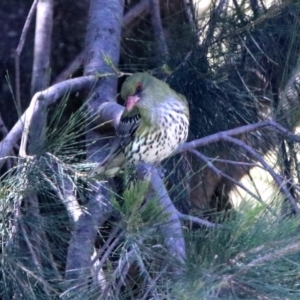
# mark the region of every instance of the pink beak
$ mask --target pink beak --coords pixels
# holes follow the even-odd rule
[[[129,96],[126,101],[126,108],[129,113],[133,108],[137,102],[140,98],[136,95],[132,96]]]

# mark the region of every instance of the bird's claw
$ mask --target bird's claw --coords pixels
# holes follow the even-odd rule
[[[167,172],[167,170],[161,166],[156,166],[156,170],[158,174],[161,179],[164,179]]]

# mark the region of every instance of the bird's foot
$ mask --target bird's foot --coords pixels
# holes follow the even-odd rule
[[[136,169],[139,179],[144,179],[151,175],[152,172],[156,171],[161,179],[162,179],[165,177],[166,171],[167,170],[162,167],[163,166],[150,164],[143,163],[139,163],[136,167]]]
[[[153,166],[149,164],[145,163],[140,163],[136,165],[136,172],[138,179],[143,180],[150,176],[153,170]]]
[[[166,175],[167,171],[167,170],[160,165],[159,165],[155,167],[157,171],[157,172],[161,179],[164,179]]]

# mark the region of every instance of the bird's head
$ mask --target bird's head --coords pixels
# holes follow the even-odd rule
[[[126,79],[122,86],[121,91],[121,96],[126,102],[126,109],[129,113],[136,106],[140,111],[144,109],[150,109],[154,107],[164,100],[164,95],[170,94],[170,89],[168,85],[162,81],[161,81],[146,73],[141,73],[136,73]]]

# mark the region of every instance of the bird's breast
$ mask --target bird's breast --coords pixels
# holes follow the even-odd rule
[[[135,137],[125,150],[125,154],[129,163],[145,162],[146,163],[158,163],[172,154],[177,147],[187,140],[189,122],[187,116],[179,110],[170,110],[156,116],[156,126],[141,126],[142,130],[138,130]]]

